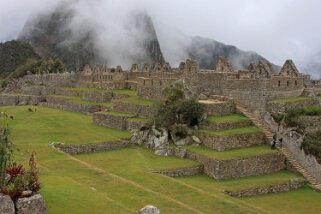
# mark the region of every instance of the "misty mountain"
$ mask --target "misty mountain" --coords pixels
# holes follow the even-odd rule
[[[197,36],[198,37],[193,37],[190,44],[187,48],[187,53],[189,57],[198,61],[200,68],[207,69],[213,69],[217,62],[220,56],[228,59],[233,68],[238,69],[247,69],[251,63],[256,63],[261,60],[269,61],[268,60],[254,52],[250,51],[243,51],[234,46],[221,43],[212,39],[205,38]],[[279,66],[273,65],[273,69],[276,71],[279,70]]]
[[[111,40],[110,44],[102,45],[104,36],[114,33],[112,28],[106,32],[101,30],[99,24],[87,23],[83,23],[79,26],[73,26],[79,15],[71,3],[64,3],[56,8],[53,12],[39,15],[34,18],[29,20],[24,27],[18,39],[29,43],[39,55],[45,58],[60,58],[65,64],[67,69],[71,71],[78,71],[82,69],[85,64],[111,64],[120,63],[112,58],[115,56],[122,59],[121,62],[128,66],[134,63],[142,64],[146,62],[150,63],[165,62],[151,18],[145,13],[133,13],[129,14],[130,25],[124,27],[123,33],[119,37],[126,35],[129,38],[135,43],[135,48],[128,44],[128,51],[121,47],[118,48]],[[124,44],[129,39],[124,39]],[[105,48],[109,46],[115,47],[113,48]]]
[[[311,75],[311,78],[316,79],[321,79],[321,51],[319,51],[319,52],[313,55],[310,59],[303,67],[303,69]]]
[[[12,72],[20,65],[24,63],[29,59],[38,59],[40,58],[35,52],[33,48],[27,43],[21,41],[17,41],[13,40],[14,41],[9,41],[4,43],[0,43],[0,78],[3,79],[5,78]]]

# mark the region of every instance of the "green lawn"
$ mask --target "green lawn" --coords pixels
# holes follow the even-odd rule
[[[90,101],[83,100],[81,97],[75,96],[58,95],[49,95],[49,96],[61,98],[67,99],[73,102],[75,102],[86,105],[98,105],[102,106],[111,107],[112,105],[112,103],[110,102],[99,103]]]
[[[241,114],[230,114],[232,115],[220,116],[209,116],[207,119],[208,122],[217,123],[231,123],[244,122],[249,121],[249,118]]]
[[[138,97],[129,97],[127,98],[119,99],[119,101],[124,102],[143,105],[149,106],[153,106],[157,104],[157,101],[147,99],[143,99]]]
[[[160,208],[163,213],[182,213],[186,214],[199,213],[300,213],[317,213],[321,208],[320,202],[321,194],[306,188],[293,192],[263,196],[250,197],[245,199],[235,199],[224,194],[220,191],[226,187],[237,188],[238,184],[245,186],[253,184],[278,182],[289,177],[296,177],[290,174],[248,178],[219,182],[202,175],[176,179],[153,173],[149,173],[151,170],[197,166],[198,162],[172,157],[160,157],[155,155],[148,149],[141,147],[134,147],[108,152],[70,156],[52,149],[49,145],[54,141],[69,144],[94,143],[98,142],[111,141],[130,136],[128,132],[120,131],[94,125],[90,117],[83,114],[38,107],[36,112],[28,112],[28,106],[20,107],[0,107],[2,111],[14,116],[14,120],[9,120],[10,134],[10,139],[15,145],[14,157],[16,161],[21,161],[26,165],[32,151],[36,151],[40,172],[41,190],[50,214],[63,213],[93,213],[97,214],[114,213],[137,213],[140,208],[148,204],[152,204]],[[257,153],[261,149],[256,149]]]
[[[196,132],[206,133],[211,135],[224,136],[236,135],[245,134],[257,133],[262,132],[258,127],[254,126],[247,126],[239,128],[225,130],[219,131],[206,130],[202,129],[203,130],[199,130]]]
[[[311,100],[311,98],[307,97],[291,97],[289,98],[284,98],[272,100],[271,102],[278,103],[282,103],[297,102],[301,102]]]
[[[277,150],[271,150],[269,146],[265,145],[258,145],[245,148],[235,149],[224,151],[222,152],[211,149],[204,146],[196,146],[190,145],[192,146],[185,146],[183,147],[194,153],[199,154],[215,159],[222,160],[226,160],[233,159],[250,157],[259,155],[270,154],[274,154],[278,152]]]
[[[251,188],[281,184],[289,181],[293,179],[297,179],[304,180],[303,177],[295,173],[288,171],[284,170],[282,171],[265,175],[253,176],[240,178],[236,179],[222,180],[215,180],[209,177],[204,174],[201,174],[193,176],[183,177],[179,177],[178,179],[187,183],[198,187],[210,192],[214,191],[218,189],[221,191],[229,190],[227,191],[237,191],[246,189]]]
[[[116,89],[112,90],[114,92],[112,93],[121,94],[132,96],[137,96],[137,92],[136,90],[126,89]]]

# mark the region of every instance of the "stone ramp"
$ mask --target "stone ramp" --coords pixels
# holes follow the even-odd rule
[[[305,177],[310,184],[311,182],[312,187],[318,191],[321,191],[321,183],[316,180],[311,174],[311,173],[307,171],[304,167],[302,167],[299,163],[289,151],[285,148],[282,148],[278,150],[280,150],[285,158],[286,158],[294,168],[295,169]],[[252,120],[254,124],[262,129],[264,133],[270,141],[272,141],[274,134],[272,131],[257,118],[254,115],[247,107],[242,105],[238,104],[237,109]]]

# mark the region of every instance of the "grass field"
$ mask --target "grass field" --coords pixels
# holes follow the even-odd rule
[[[245,127],[230,129],[220,131],[204,130],[198,130],[198,132],[201,132],[206,133],[211,135],[224,136],[236,135],[245,134],[250,134],[255,133],[262,132],[258,127],[252,126],[245,126]]]
[[[62,142],[66,144],[73,144],[92,143],[106,141],[112,141],[129,136],[128,132],[100,127],[93,124],[90,117],[82,114],[38,107],[36,112],[28,112],[28,106],[21,107],[1,107],[1,111],[5,111],[10,115],[14,115],[15,120],[9,120],[10,134],[10,139],[19,150],[15,151],[15,160],[24,162],[26,164],[31,152],[36,150],[40,171],[40,179],[42,183],[42,192],[50,214],[63,213],[137,213],[139,209],[147,204],[152,204],[160,208],[163,213],[281,213],[318,213],[321,208],[321,194],[313,191],[309,188],[305,188],[292,192],[251,197],[242,199],[235,199],[222,193],[222,189],[248,187],[272,183],[278,183],[287,179],[300,177],[292,173],[282,172],[272,175],[252,177],[226,181],[215,181],[204,175],[200,175],[175,179],[149,172],[150,170],[187,167],[199,165],[194,161],[170,157],[163,157],[155,156],[150,150],[140,147],[128,148],[114,151],[73,156],[58,152],[49,146],[52,142]]]
[[[242,122],[249,121],[249,118],[241,114],[230,114],[232,115],[220,116],[209,116],[207,119],[208,122],[217,123],[231,123]]]

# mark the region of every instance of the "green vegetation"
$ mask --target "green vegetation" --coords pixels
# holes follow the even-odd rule
[[[36,60],[40,59],[40,58],[29,44],[21,41],[14,40],[3,43],[0,43],[0,79],[4,79],[12,72],[16,70],[18,66],[24,64],[28,60]]]
[[[254,126],[246,126],[244,127],[239,128],[224,130],[220,131],[202,130],[198,130],[198,132],[201,132],[213,135],[222,136],[237,135],[246,134],[250,134],[254,133],[263,132],[258,127]]]
[[[271,183],[274,184],[293,177],[289,174],[270,175],[223,181],[216,181],[204,175],[200,175],[175,179],[149,172],[153,170],[189,167],[198,165],[196,161],[171,157],[162,157],[154,155],[151,150],[141,147],[134,147],[106,152],[71,156],[56,151],[48,145],[54,142],[62,142],[66,144],[74,144],[93,143],[120,140],[124,135],[128,137],[130,133],[93,125],[90,117],[83,114],[37,107],[37,112],[28,112],[28,106],[20,107],[1,107],[1,111],[14,115],[15,119],[9,121],[10,133],[10,139],[20,151],[14,152],[14,158],[26,163],[31,151],[36,150],[42,186],[41,192],[44,197],[49,213],[91,213],[94,209],[96,214],[111,213],[136,213],[139,209],[147,204],[152,204],[160,208],[163,213],[213,213],[213,209],[217,213],[302,213],[313,214],[320,210],[321,194],[314,192],[310,188],[306,188],[291,192],[250,197],[242,199],[231,198],[221,192],[228,188],[237,189],[237,183],[244,187]],[[240,156],[244,152],[240,151]]]
[[[298,174],[288,171],[285,170],[265,175],[253,176],[246,177],[235,179],[219,180],[215,180],[209,177],[204,174],[194,175],[196,176],[179,177],[178,179],[192,185],[194,185],[206,191],[210,192],[219,190],[222,191],[226,190],[231,191],[238,191],[250,188],[263,187],[261,186],[276,185],[281,184],[289,181],[293,179],[297,179],[304,180],[304,178]]]
[[[284,103],[297,102],[301,102],[309,100],[311,100],[311,98],[307,97],[292,97],[288,98],[284,98],[272,100],[271,102],[280,103]]]
[[[153,106],[157,104],[157,101],[156,101],[145,99],[140,98],[136,97],[131,97],[127,98],[119,99],[119,101],[124,102],[143,105],[149,106]]]
[[[209,116],[207,119],[208,122],[215,123],[231,123],[244,122],[249,121],[249,118],[241,114],[230,114],[232,115],[220,116]]]
[[[243,158],[255,156],[267,154],[274,154],[278,152],[277,150],[271,150],[269,146],[265,145],[256,145],[258,146],[253,146],[245,148],[235,149],[230,150],[222,152],[217,151],[203,146],[185,146],[183,147],[194,153],[206,156],[214,159],[225,160],[240,158]]]
[[[319,163],[321,163],[321,131],[319,131],[317,132],[312,134],[308,134],[306,135],[302,144],[302,147],[307,154],[310,154],[316,157]]]
[[[191,127],[197,125],[201,122],[204,112],[204,107],[197,101],[195,97],[186,97],[184,90],[184,86],[182,82],[177,82],[172,87],[168,87],[164,90],[163,95],[165,97],[165,101],[160,103],[158,109],[158,113],[156,116],[156,122],[159,126],[163,126],[169,128],[167,129],[172,129],[175,124],[184,124]]]
[[[12,151],[12,145],[9,140],[8,138],[9,132],[7,124],[5,118],[0,118],[5,121],[0,121],[4,123],[2,125],[1,123],[0,138],[0,191],[5,185],[5,171],[6,167],[10,164]]]
[[[121,94],[131,96],[137,96],[137,92],[136,90],[126,89],[116,89],[112,90],[113,92],[113,93],[117,94]]]
[[[316,116],[321,115],[321,107],[319,106],[310,106],[302,108],[297,108],[290,111],[285,115],[284,114],[284,119],[288,127],[298,127],[302,129],[306,128],[304,127],[303,127],[299,120],[298,120],[300,116]]]

